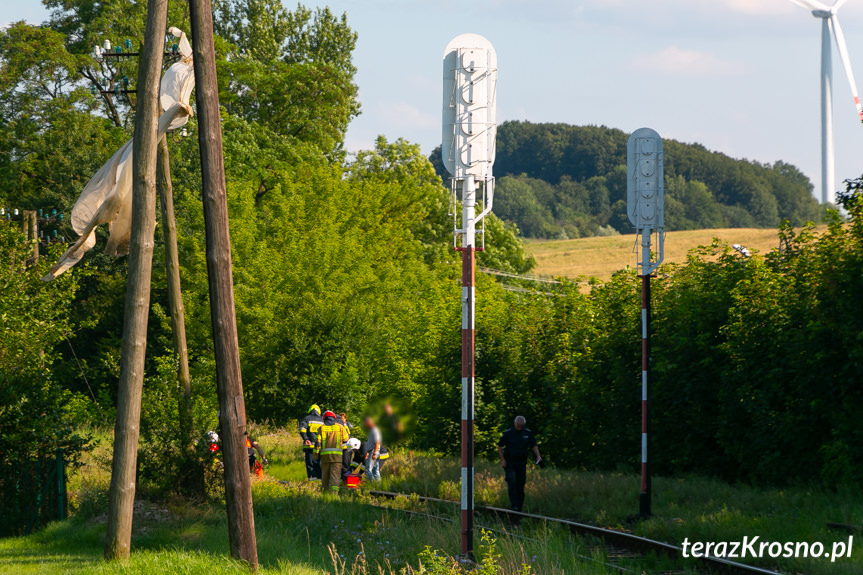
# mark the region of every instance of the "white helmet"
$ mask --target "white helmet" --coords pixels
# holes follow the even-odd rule
[[[350,438],[347,442],[347,449],[354,450],[356,450],[360,448],[361,444],[360,440],[357,438]]]

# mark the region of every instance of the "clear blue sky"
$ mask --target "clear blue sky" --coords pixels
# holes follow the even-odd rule
[[[446,43],[462,32],[479,32],[496,46],[499,62],[498,119],[607,125],[629,131],[644,126],[655,128],[663,137],[701,143],[711,149],[764,162],[787,161],[801,168],[818,188],[820,181],[820,113],[819,109],[820,21],[787,0],[335,0],[326,1],[308,0],[309,5],[329,5],[338,13],[345,12],[360,37],[355,55],[363,113],[350,127],[347,145],[352,150],[370,147],[378,133],[419,143],[427,153],[440,142],[441,58]],[[863,126],[858,123],[846,79],[834,48],[834,107],[838,181],[863,174]],[[849,0],[839,13],[857,75],[863,80],[863,0]],[[47,16],[35,1],[0,0],[0,24],[18,19],[40,22]]]

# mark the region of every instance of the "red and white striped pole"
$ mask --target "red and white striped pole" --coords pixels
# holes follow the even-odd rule
[[[650,351],[650,305],[651,301],[650,286],[650,230],[642,230],[642,244],[643,248],[642,265],[641,321],[642,325],[642,422],[641,445],[641,486],[639,498],[639,509],[641,517],[647,517],[651,515],[651,479],[649,455],[650,410],[649,399]]]
[[[456,236],[461,235],[461,246],[455,249],[462,251],[462,374],[461,449],[461,556],[473,560],[474,496],[474,422],[475,380],[474,376],[475,326],[475,278],[477,178],[483,186],[483,210],[479,215],[479,221],[491,212],[493,201],[493,184],[492,169],[495,153],[495,111],[497,76],[497,58],[493,47],[488,40],[477,34],[462,34],[451,40],[445,49],[443,63],[443,134],[441,157],[448,172],[453,175],[454,193],[460,183],[462,195],[462,226],[453,230]]]
[[[650,420],[650,401],[649,390],[650,368],[650,317],[651,309],[650,277],[664,259],[664,220],[663,211],[664,197],[663,142],[658,133],[650,128],[640,128],[630,135],[627,145],[627,216],[641,238],[641,256],[637,264],[641,267],[642,293],[641,309],[642,337],[642,415],[641,438],[641,482],[639,498],[640,516],[646,517],[651,515]],[[657,231],[657,258],[652,262],[651,234]]]
[[[476,200],[475,177],[469,174],[463,179],[462,266],[462,361],[461,470],[461,552],[464,557],[473,557],[474,490],[474,401],[475,397],[474,362],[475,340],[475,210]]]

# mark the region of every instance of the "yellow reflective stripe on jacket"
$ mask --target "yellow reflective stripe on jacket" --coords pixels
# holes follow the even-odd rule
[[[333,425],[321,425],[317,433],[318,454],[339,454],[343,451],[341,446],[350,438],[347,429],[343,426],[337,423]]]
[[[311,421],[308,425],[301,424],[299,428],[300,432],[317,432],[318,430],[323,424],[320,422]]]

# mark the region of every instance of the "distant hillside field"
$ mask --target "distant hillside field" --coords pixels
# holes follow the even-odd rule
[[[636,235],[627,235],[549,241],[537,240],[527,242],[527,252],[536,258],[537,264],[534,273],[540,275],[570,277],[585,276],[606,280],[615,272],[628,266],[634,268],[636,261]],[[751,250],[766,253],[779,246],[778,231],[773,229],[729,228],[668,232],[665,241],[665,262],[684,262],[688,251],[700,245],[710,245],[715,237],[734,244],[740,244]]]
[[[524,237],[551,240],[605,236],[612,232],[629,233],[631,225],[626,216],[627,162],[627,132],[602,126],[574,126],[563,124],[535,124],[528,122],[503,122],[497,131],[497,154],[494,166],[496,180],[495,213],[502,220],[516,224]],[[781,161],[768,164],[733,158],[700,145],[664,139],[664,228],[671,231],[731,228],[775,228],[785,219],[795,226],[822,219],[823,210],[812,196],[812,183],[796,167]],[[449,181],[438,148],[429,158],[445,182]]]

